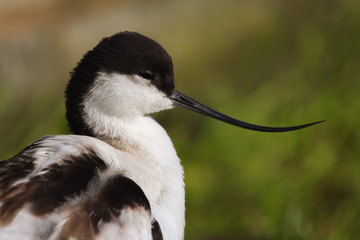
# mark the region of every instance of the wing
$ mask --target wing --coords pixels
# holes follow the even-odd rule
[[[88,144],[71,141],[70,137],[64,138],[54,136],[43,138],[33,143],[11,159],[0,163],[0,239],[50,239],[54,240],[79,239],[93,240],[108,239],[162,239],[161,230],[156,220],[151,217],[150,204],[140,187],[133,181],[120,172],[112,171],[108,164],[96,154]]]

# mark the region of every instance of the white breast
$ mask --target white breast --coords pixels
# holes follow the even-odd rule
[[[126,127],[128,135],[132,136],[133,149],[129,148],[126,152],[118,150],[106,144],[94,144],[94,148],[101,158],[106,160],[111,166],[106,174],[113,174],[119,171],[126,171],[123,173],[139,185],[146,195],[150,203],[153,216],[159,223],[165,239],[183,239],[183,234],[185,223],[184,214],[185,210],[184,201],[184,193],[183,170],[172,143],[165,131],[159,124],[150,117],[141,117]]]

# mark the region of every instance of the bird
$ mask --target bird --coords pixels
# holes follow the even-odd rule
[[[96,46],[85,54],[71,73],[65,92],[66,106],[66,118],[72,134],[45,136],[40,138],[13,157],[0,163],[0,239],[10,240],[15,239],[86,240],[127,239],[179,240],[184,238],[185,218],[185,208],[184,171],[172,142],[164,129],[149,114],[177,107],[182,107],[236,126],[251,130],[267,132],[281,132],[301,129],[321,122],[315,122],[298,126],[277,128],[254,125],[229,117],[210,108],[175,90],[172,58],[159,43],[139,33],[128,31],[122,31],[111,36],[103,38]]]

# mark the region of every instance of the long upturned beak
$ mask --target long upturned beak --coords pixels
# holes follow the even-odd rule
[[[175,106],[186,108],[199,113],[219,120],[239,127],[251,130],[265,132],[283,132],[296,130],[311,126],[312,125],[320,123],[324,121],[319,121],[307,124],[297,126],[285,127],[269,127],[256,125],[247,123],[230,117],[216,111],[201,104],[190,98],[175,90],[170,97],[170,98]]]

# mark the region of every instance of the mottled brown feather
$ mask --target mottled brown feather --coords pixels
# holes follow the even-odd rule
[[[62,205],[69,199],[78,195],[86,190],[89,182],[100,172],[107,168],[106,164],[94,153],[90,151],[77,156],[70,156],[66,159],[63,159],[56,163],[51,164],[46,168],[42,170],[44,173],[38,175],[30,176],[27,181],[11,186],[9,181],[5,181],[1,188],[0,201],[2,204],[0,208],[0,224],[5,225],[9,224],[20,210],[25,207],[25,204],[29,204],[29,209],[32,214],[40,217],[52,212],[53,210]],[[13,169],[20,166],[16,164],[10,167],[10,172],[17,172]],[[7,173],[1,172],[2,177]],[[14,184],[15,182],[10,183]]]

